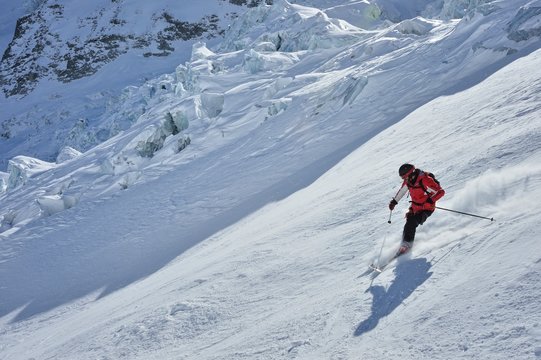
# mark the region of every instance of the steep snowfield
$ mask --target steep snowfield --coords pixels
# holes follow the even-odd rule
[[[370,34],[295,4],[287,7],[288,16],[269,9],[268,32],[256,27],[235,44],[227,36],[222,50],[214,52],[198,44],[189,63],[139,88],[129,89],[122,110],[144,99],[151,109],[124,132],[91,150],[59,164],[19,160],[13,163],[21,175],[7,180],[11,187],[0,199],[3,204],[0,249],[0,358],[12,359],[438,359],[528,359],[541,357],[539,220],[538,199],[541,194],[541,94],[541,53],[536,35],[518,42],[508,39],[510,31],[535,34],[535,20],[502,1],[501,9],[455,21],[413,19]],[[400,184],[396,168],[405,161],[435,173],[448,193],[438,205],[495,218],[495,222],[438,211],[419,230],[412,254],[396,262],[374,280],[364,272],[382,248],[383,258],[392,255],[400,239],[406,200],[398,206],[389,225],[387,203]],[[299,45],[286,51],[269,51],[279,26],[270,18],[290,24],[281,44]],[[304,43],[290,42],[308,29],[316,30]],[[253,9],[239,21],[251,22],[264,9]]]
[[[155,273],[105,297],[98,292],[44,314],[22,321],[4,324],[3,343],[6,359],[41,358],[74,359],[126,357],[132,359],[167,358],[231,359],[250,358],[354,359],[361,358],[439,358],[527,359],[539,357],[540,264],[537,198],[541,192],[540,106],[538,65],[541,57],[541,50],[508,66],[472,89],[432,101],[363,145],[312,184],[282,200],[267,205],[192,248]],[[392,225],[388,226],[386,204],[398,184],[395,167],[406,158],[435,171],[448,192],[441,205],[495,217],[495,223],[438,211],[420,231],[412,256],[377,277],[370,288],[370,277],[361,275],[386,238],[385,254],[398,244],[402,221],[398,210]],[[181,241],[185,233],[176,209],[160,196],[161,188],[154,186],[141,189],[151,200],[147,212],[165,211],[175,223],[156,222],[152,235],[124,239],[136,247],[141,242],[159,243],[162,236]],[[86,223],[98,219],[79,219],[78,224],[55,224],[55,249],[44,255],[62,262],[63,283],[81,279],[78,272],[88,270],[71,263],[70,254],[60,254],[77,226],[99,234]],[[131,196],[98,207],[114,226],[116,216],[128,221],[116,211],[119,202],[126,203]],[[119,266],[127,259],[126,253],[86,253],[102,266],[110,255]],[[100,243],[110,240],[87,233],[87,240]],[[422,141],[412,144],[412,131]],[[37,281],[33,290],[47,291]],[[99,274],[84,274],[86,282]],[[134,226],[144,215],[132,219]],[[124,208],[132,215],[136,209]]]

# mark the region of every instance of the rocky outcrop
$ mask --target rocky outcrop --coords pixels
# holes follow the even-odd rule
[[[134,22],[140,19],[123,15],[123,5],[121,1],[114,1],[86,16],[71,19],[64,6],[59,1],[44,1],[33,13],[18,19],[13,39],[3,54],[0,64],[0,85],[6,97],[18,95],[25,95],[32,91],[40,80],[45,78],[64,82],[68,82],[95,74],[103,66],[131,50],[139,50],[144,57],[169,56],[175,49],[175,42],[220,36],[223,32],[218,15],[207,15],[196,21],[191,22],[176,18],[171,12],[163,10],[153,14],[151,19],[144,19],[152,24],[149,28],[134,26]],[[66,33],[66,22],[74,29],[70,35]]]

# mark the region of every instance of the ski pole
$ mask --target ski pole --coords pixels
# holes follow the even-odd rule
[[[388,221],[389,224],[391,224],[392,211],[391,209]]]
[[[436,206],[436,208],[442,210],[456,213],[466,215],[483,219],[488,219],[486,220],[495,221],[493,220],[495,219],[482,216],[469,213],[458,211],[450,209],[440,207]]]
[[[379,267],[379,263],[381,258],[382,253],[387,237],[389,233],[389,230],[387,230],[386,235],[385,233],[384,239],[381,246],[377,260],[377,264]],[[370,289],[372,286],[373,282],[375,278],[376,277],[373,277],[370,283]],[[392,214],[392,211],[391,212]],[[368,289],[367,290],[368,292]]]

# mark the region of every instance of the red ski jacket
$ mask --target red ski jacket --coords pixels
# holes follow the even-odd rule
[[[408,190],[411,198],[411,207],[414,213],[425,210],[430,211],[435,211],[435,202],[445,195],[445,192],[435,179],[427,173],[420,170],[416,169],[412,175],[408,179],[404,181],[400,189],[393,199],[398,202],[405,194]]]

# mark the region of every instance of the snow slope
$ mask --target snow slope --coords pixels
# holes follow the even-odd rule
[[[304,32],[305,20],[330,31],[310,38],[315,46],[283,52],[255,50],[269,45],[275,23],[269,21],[266,35],[255,27],[241,50],[229,48],[213,53],[198,44],[191,62],[178,68],[176,74],[157,79],[135,90],[130,102],[149,88],[165,90],[150,99],[153,108],[128,130],[89,151],[63,163],[37,166],[2,196],[3,216],[0,250],[0,356],[10,359],[153,359],[286,359],[402,359],[527,359],[540,357],[540,248],[537,243],[540,214],[535,204],[541,190],[539,39],[534,37],[515,43],[498,24],[517,18],[517,8],[502,3],[502,10],[457,21],[411,20],[429,32],[419,35],[403,29],[419,29],[407,21],[372,34],[330,20],[313,10],[291,5],[287,10],[299,14],[290,31]],[[397,209],[389,226],[387,204],[399,185],[397,167],[406,160],[435,173],[447,192],[440,205],[496,218],[494,222],[438,211],[420,228],[412,255],[400,260],[374,280],[364,273],[383,245],[383,257],[391,256],[400,239],[405,200]],[[278,4],[268,13],[281,19]],[[515,51],[499,50],[504,45],[515,45]],[[259,9],[254,9],[242,21],[249,21]]]

